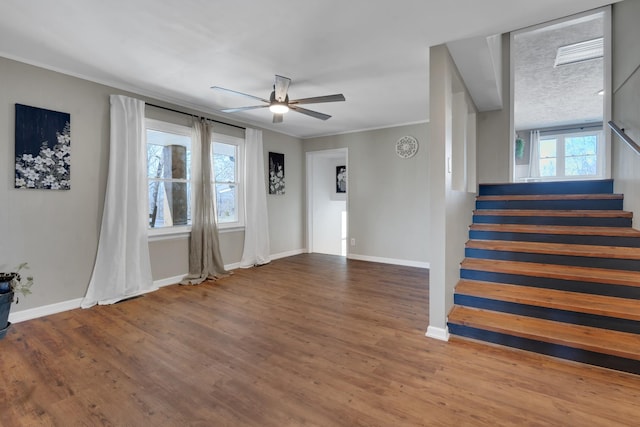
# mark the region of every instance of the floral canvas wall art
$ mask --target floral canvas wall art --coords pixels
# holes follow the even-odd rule
[[[15,104],[15,188],[66,190],[70,189],[70,163],[71,157],[70,146],[71,142],[70,133],[70,114],[34,107],[19,104]]]
[[[285,179],[284,158],[284,154],[279,153],[269,152],[268,159],[269,157],[269,194],[281,195],[285,193]]]

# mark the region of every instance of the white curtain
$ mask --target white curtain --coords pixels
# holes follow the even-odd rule
[[[270,254],[267,205],[262,134],[261,130],[247,128],[245,139],[245,236],[243,254],[240,263],[241,267],[248,267],[270,263]]]
[[[88,308],[96,304],[111,304],[121,300],[157,289],[153,284],[151,272],[147,233],[148,217],[146,160],[146,135],[144,117],[144,102],[139,100],[119,95],[111,95],[110,100],[111,108],[110,149],[107,186],[97,255],[93,272],[86,295],[81,304],[82,308]]]
[[[540,143],[539,145],[540,134],[539,130],[533,130],[530,134],[530,152],[529,175],[530,178],[536,178],[540,177],[540,167],[539,163],[540,155],[539,151]]]
[[[215,195],[212,182],[211,151],[212,125],[203,119],[194,121],[194,136],[192,140],[192,194],[195,199],[195,204],[192,216],[192,225],[189,256],[189,274],[180,284],[187,285],[194,285],[229,274],[225,269],[220,251],[217,224],[217,217],[214,202]]]

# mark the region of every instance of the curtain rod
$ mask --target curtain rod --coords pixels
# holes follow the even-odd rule
[[[246,127],[241,126],[228,123],[209,118],[207,117],[199,116],[195,114],[188,113],[174,109],[154,104],[149,103],[145,103],[145,105],[177,113],[211,121],[217,123],[237,128],[241,129],[246,130]]]

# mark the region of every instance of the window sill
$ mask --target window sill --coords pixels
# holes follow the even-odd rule
[[[188,238],[190,237],[191,230],[191,226],[182,226],[178,227],[172,227],[148,229],[148,242],[167,240],[174,240]],[[223,228],[219,226],[218,230],[220,234],[244,231],[246,226],[236,226]]]
[[[191,226],[180,226],[178,227],[172,227],[160,228],[148,229],[148,241],[153,242],[151,241],[171,240],[189,238],[191,231]]]
[[[244,225],[242,226],[236,226],[221,228],[223,227],[218,226],[219,233],[227,233],[243,231],[245,230],[245,226]]]

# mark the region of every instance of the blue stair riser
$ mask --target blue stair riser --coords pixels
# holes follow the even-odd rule
[[[604,316],[530,305],[516,303],[460,294],[454,294],[454,303],[458,305],[513,314],[518,315],[532,317],[559,322],[613,330],[631,333],[640,334],[640,322],[626,319]]]
[[[606,217],[561,217],[539,216],[503,216],[481,215],[473,215],[473,223],[480,224],[510,224],[543,225],[581,226],[608,227],[631,227],[632,222],[631,218],[622,218],[616,217],[612,218]]]
[[[504,334],[456,324],[448,323],[449,332],[456,335],[493,343],[538,353],[565,359],[635,374],[640,374],[640,362],[630,359],[578,349],[566,346]]]
[[[588,181],[541,182],[521,183],[491,184],[480,184],[479,189],[479,195],[523,195],[546,194],[613,194],[613,180],[590,180]]]
[[[623,210],[623,199],[590,199],[578,200],[568,199],[566,200],[480,200],[476,201],[476,209],[514,209],[533,210],[537,209],[546,210]]]
[[[465,279],[510,284],[566,291],[588,293],[607,296],[635,299],[640,300],[640,287],[603,283],[587,282],[575,280],[567,280],[543,277],[539,277],[483,271],[479,270],[471,270],[462,268],[460,271],[460,278]]]
[[[470,258],[489,259],[500,260],[562,265],[601,268],[619,270],[640,271],[640,260],[609,258],[587,257],[577,256],[546,254],[517,252],[470,248],[465,248],[465,257]]]
[[[631,237],[611,236],[573,235],[553,234],[531,233],[520,233],[493,231],[475,230],[470,230],[469,235],[470,239],[485,240],[520,241],[547,243],[557,243],[572,244],[591,245],[633,247],[640,247],[640,238]]]

